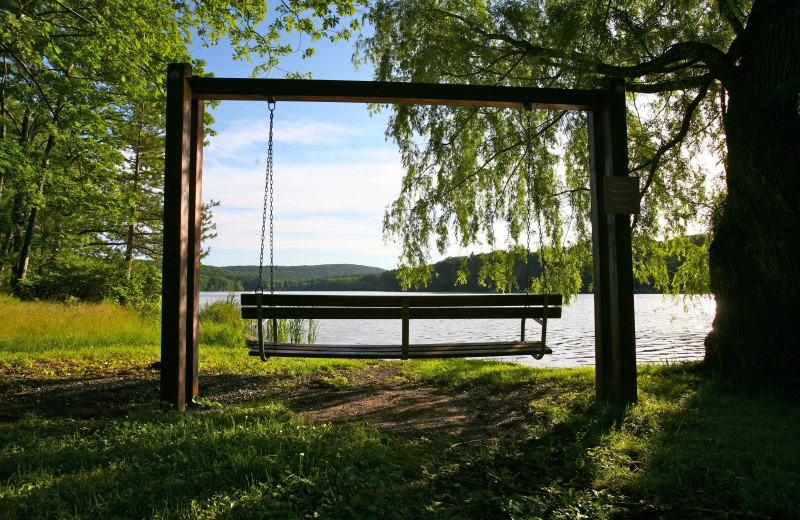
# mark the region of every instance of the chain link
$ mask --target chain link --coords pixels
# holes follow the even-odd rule
[[[273,174],[273,140],[274,112],[276,105],[275,100],[268,101],[268,106],[270,113],[269,142],[268,143],[269,195],[269,209],[270,215],[269,219],[270,229],[270,294],[274,293],[274,215],[273,192],[274,175]]]
[[[267,159],[265,177],[265,189],[263,203],[261,238],[259,266],[258,284],[256,288],[256,292],[262,294],[264,290],[263,283],[264,252],[265,248],[266,225],[268,209],[269,209],[270,245],[270,293],[274,293],[274,234],[273,193],[273,139],[274,119],[275,101],[271,100],[267,103],[270,114]]]

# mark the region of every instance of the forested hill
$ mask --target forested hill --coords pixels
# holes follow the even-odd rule
[[[433,264],[433,276],[426,287],[417,289],[424,292],[490,292],[490,288],[482,284],[480,278],[481,255],[474,255],[467,257],[451,257]],[[397,270],[388,270],[379,273],[341,276],[304,280],[286,280],[281,285],[281,290],[314,291],[401,291]],[[519,258],[513,266],[513,273],[517,280],[517,287],[525,287],[528,276],[535,277],[541,275],[542,269],[536,254],[531,254],[529,267]],[[659,293],[652,285],[634,280],[634,293]],[[589,292],[592,282],[592,273],[586,270],[581,277],[582,286],[580,292]],[[665,259],[670,273],[675,273],[681,264],[673,255]],[[465,260],[469,273],[465,282],[457,285],[458,274]]]
[[[426,287],[417,289],[426,292],[489,292],[490,288],[481,284],[479,276],[482,255],[472,255],[468,257],[451,257],[434,264],[434,274]],[[389,270],[379,273],[362,275],[358,276],[342,276],[287,283],[283,290],[336,291],[401,291],[397,270]],[[525,285],[525,280],[528,275],[524,262],[520,259],[515,264],[513,270],[521,287]],[[541,272],[541,266],[536,255],[531,254],[530,276],[538,276]],[[469,273],[465,283],[457,285],[458,273],[465,259]],[[590,282],[590,277],[587,281],[587,287]]]
[[[325,264],[321,265],[285,266],[274,266],[274,279],[276,283],[276,289],[285,290],[300,282],[310,281],[327,278],[354,277],[383,273],[383,269],[374,267],[352,264]],[[222,267],[203,265],[201,269],[201,291],[226,291],[251,290],[256,287],[259,270],[258,266],[226,266]],[[265,280],[269,278],[269,267],[264,269]]]
[[[275,266],[275,290],[291,291],[401,291],[397,270],[384,270],[380,268],[349,264],[327,264],[312,266]],[[472,255],[468,257],[451,257],[433,264],[433,275],[427,286],[417,290],[435,292],[489,292],[489,288],[480,281],[481,263],[487,261],[486,255]],[[201,272],[201,291],[225,291],[254,290],[257,284],[258,266],[231,266],[225,267],[203,266]],[[543,272],[536,253],[531,253],[527,267],[522,258],[518,258],[512,267],[513,275],[517,280],[517,287],[525,287],[528,277],[537,277]],[[669,273],[675,274],[683,263],[676,256],[670,255],[664,259]],[[634,293],[649,293],[658,292],[652,285],[634,280]],[[586,270],[581,277],[581,292],[588,292],[592,282],[592,273]],[[464,262],[469,273],[464,283],[456,284]],[[703,237],[698,236],[690,239],[696,245],[703,245]],[[264,276],[268,281],[269,273],[265,268]]]

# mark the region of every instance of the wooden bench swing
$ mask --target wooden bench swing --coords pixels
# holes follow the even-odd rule
[[[269,101],[270,119],[258,284],[255,293],[241,294],[242,319],[256,320],[259,345],[250,349],[250,355],[265,361],[272,357],[378,359],[414,359],[509,356],[530,355],[537,359],[553,352],[546,344],[547,320],[561,317],[562,296],[555,294],[418,294],[399,293],[370,295],[324,294],[274,294],[273,169],[273,128],[275,101]],[[279,319],[401,319],[402,339],[399,344],[329,344],[283,343],[278,340]],[[449,343],[411,343],[409,336],[409,321],[423,319],[521,319],[520,340]],[[263,291],[264,246],[268,213],[269,217],[270,267],[269,294]],[[526,322],[530,318],[541,325],[541,339],[537,341],[526,341]],[[265,337],[264,320],[272,320],[273,336],[270,341]]]
[[[562,295],[504,294],[390,294],[368,295],[316,294],[258,294],[246,293],[241,295],[243,318],[257,320],[259,329],[259,346],[252,348],[249,354],[265,359],[271,356],[327,358],[402,359],[508,356],[531,355],[537,359],[553,352],[546,345],[547,319],[561,317]],[[306,344],[277,342],[277,319],[399,319],[402,324],[402,340],[400,344]],[[409,321],[423,319],[479,319],[521,319],[520,341],[448,343],[418,344],[409,342]],[[541,325],[541,339],[537,341],[526,341],[525,332],[527,319],[532,319]],[[264,337],[263,322],[267,319],[273,320],[271,342]]]

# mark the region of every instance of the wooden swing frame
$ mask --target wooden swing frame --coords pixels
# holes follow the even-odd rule
[[[595,382],[597,398],[620,405],[635,404],[637,397],[632,257],[630,215],[638,211],[638,184],[628,176],[628,159],[624,80],[605,78],[600,89],[583,90],[349,81],[289,80],[193,77],[190,64],[170,64],[168,68],[164,201],[161,362],[161,397],[180,410],[199,393],[198,374],[198,337],[203,121],[205,100],[255,100],[417,104],[586,111],[588,116],[594,272],[595,330]]]

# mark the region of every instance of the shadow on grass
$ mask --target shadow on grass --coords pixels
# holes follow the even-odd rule
[[[640,405],[623,412],[595,403],[590,377],[532,375],[528,380],[498,387],[476,384],[468,388],[445,388],[387,378],[335,391],[317,377],[290,388],[264,376],[204,375],[201,384],[209,399],[225,406],[195,409],[184,415],[161,409],[157,400],[158,379],[103,381],[72,391],[53,385],[47,387],[53,402],[0,425],[0,496],[6,517],[169,517],[262,518],[313,517],[336,518],[728,518],[791,517],[797,513],[797,441],[800,419],[791,402],[773,394],[731,391],[694,370],[681,366],[640,369]],[[71,408],[77,402],[93,403],[95,415],[77,416]],[[116,408],[104,403],[125,401],[126,395],[131,401]]]
[[[646,462],[641,470],[619,479],[618,484],[633,496],[655,506],[631,508],[629,518],[657,518],[672,510],[673,515],[665,518],[700,518],[717,519],[760,518],[787,519],[800,518],[800,413],[793,398],[773,389],[740,388],[707,376],[699,366],[687,368],[679,365],[667,368],[653,368],[640,373],[640,393],[644,404],[631,413],[624,427],[647,441],[640,448]]]

